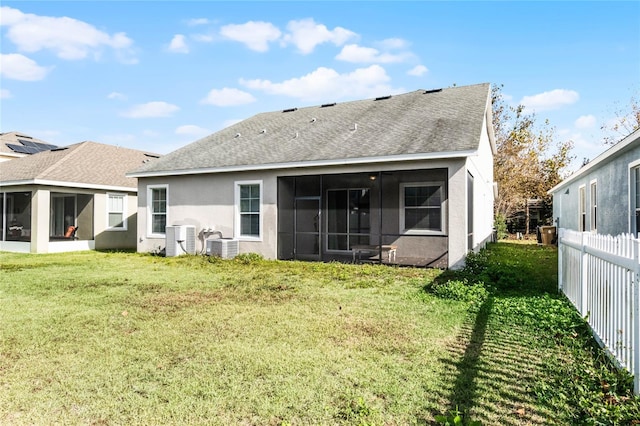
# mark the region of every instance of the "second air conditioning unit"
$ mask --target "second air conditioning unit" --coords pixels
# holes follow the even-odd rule
[[[165,253],[166,257],[171,257],[186,254],[196,254],[196,237],[195,226],[191,225],[179,225],[175,226],[166,226],[166,248]]]
[[[227,238],[221,238],[217,239],[210,239],[206,241],[206,254],[212,256],[216,256],[220,257],[224,259],[229,259],[233,258],[238,255],[238,240],[231,239]]]

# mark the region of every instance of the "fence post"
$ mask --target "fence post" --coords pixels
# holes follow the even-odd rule
[[[586,241],[587,233],[583,232],[581,235],[581,245],[580,268],[580,295],[581,299],[580,304],[580,313],[583,318],[587,315],[586,308],[587,310],[587,289],[588,273],[587,264]]]
[[[557,242],[558,252],[558,289],[559,293],[564,293],[563,270],[563,253],[562,240],[564,236],[564,229],[560,228],[558,231],[558,238]]]
[[[634,251],[634,269],[633,296],[633,311],[632,315],[633,323],[633,342],[632,344],[634,372],[634,391],[635,395],[640,395],[640,238],[636,238],[633,243]]]

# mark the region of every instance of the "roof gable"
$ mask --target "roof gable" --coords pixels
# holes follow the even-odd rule
[[[445,154],[450,156],[465,155],[477,151],[490,95],[490,85],[486,84],[456,87],[433,91],[420,90],[395,96],[271,112],[259,114],[190,144],[132,172],[130,176],[194,173],[210,171],[253,169],[261,167],[294,165],[298,166],[336,162],[363,162],[369,159],[389,159]]]

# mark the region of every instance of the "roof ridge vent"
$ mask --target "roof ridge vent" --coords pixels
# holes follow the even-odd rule
[[[391,95],[387,95],[387,96],[378,97],[373,100],[376,101],[377,101],[389,99],[391,98]]]
[[[319,107],[322,108],[331,107],[336,105],[335,101],[334,103],[331,103],[323,104]]]
[[[424,94],[437,93],[442,91],[444,89],[440,88],[438,89],[425,90],[423,93]]]
[[[285,113],[297,111],[298,108],[296,107],[297,108],[292,108],[283,110],[282,112]]]

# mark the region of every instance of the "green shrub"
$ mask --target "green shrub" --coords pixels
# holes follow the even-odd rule
[[[256,253],[242,253],[237,255],[234,259],[237,262],[247,265],[257,263],[264,261],[264,257],[260,254]]]
[[[502,240],[507,238],[508,234],[505,216],[499,213],[495,216],[494,226],[496,233],[497,240]]]
[[[437,283],[432,286],[432,292],[437,296],[444,299],[454,300],[468,302],[478,305],[482,304],[487,298],[489,294],[483,283],[471,283],[466,280],[450,280],[440,284]]]

